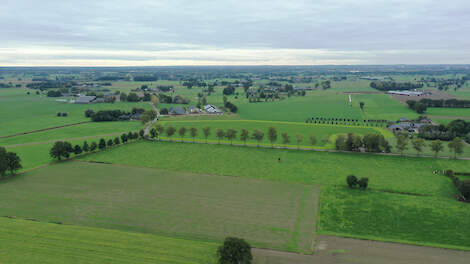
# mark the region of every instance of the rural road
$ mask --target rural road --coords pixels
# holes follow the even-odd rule
[[[369,264],[440,264],[445,263],[462,264],[467,263],[470,258],[470,252],[429,247],[418,246],[403,244],[372,241],[338,237],[333,236],[319,235],[317,239],[316,247],[314,255],[305,255],[294,253],[263,249],[254,248],[252,251],[254,258],[254,264],[289,264],[293,263],[300,264]]]
[[[154,119],[147,124],[144,130],[144,135],[148,135],[149,133],[149,131],[152,125],[158,121],[159,115],[158,109],[156,107],[153,103],[150,103],[153,109],[155,110],[156,114],[156,115],[155,119]]]

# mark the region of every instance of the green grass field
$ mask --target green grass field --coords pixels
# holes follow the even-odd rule
[[[4,116],[0,122],[0,136],[4,136],[58,126],[91,120],[84,116],[84,111],[88,109],[92,109],[96,111],[107,109],[119,109],[128,111],[135,107],[150,109],[149,103],[122,103],[120,102],[112,104],[105,103],[99,104],[86,104],[84,105],[61,102],[57,102],[56,99],[43,96],[35,95],[33,90],[30,95],[26,95],[26,89],[14,89],[10,91],[4,97],[3,90],[0,90],[0,112],[9,114]],[[57,112],[68,112],[68,117],[57,117]]]
[[[81,225],[163,235],[167,236],[206,241],[221,241],[227,236],[243,237],[255,246],[293,251],[310,252],[313,236],[316,187],[311,185],[289,184],[262,181],[246,178],[213,176],[140,168],[76,162],[67,162],[29,172],[0,184],[0,215],[37,219],[43,221],[58,221],[66,224]]]
[[[121,264],[132,263],[150,263],[205,264],[216,263],[216,257],[215,253],[218,245],[214,243],[171,238],[154,235],[119,231],[106,229],[85,227],[64,225],[0,217],[0,262],[13,264],[34,263],[60,264],[65,263],[117,263]]]
[[[433,174],[434,170],[452,169],[456,171],[467,171],[470,165],[470,161],[391,156],[338,153],[327,153],[304,151],[268,149],[180,143],[154,143],[140,142],[82,158],[86,160],[159,168],[177,171],[186,171],[252,178],[289,183],[322,184],[320,220],[322,224],[318,231],[362,238],[367,236],[378,240],[393,241],[399,240],[403,242],[427,245],[432,244],[455,248],[470,248],[469,233],[463,229],[453,226],[438,232],[433,229],[449,225],[449,210],[456,213],[455,217],[459,219],[459,226],[469,225],[468,211],[462,211],[463,205],[454,198],[456,191],[450,180],[442,175]],[[369,177],[369,191],[361,193],[356,190],[345,189],[345,179],[348,174],[354,174],[360,177]],[[390,227],[390,220],[372,221],[379,217],[388,217],[394,209],[399,213],[401,224]],[[362,197],[357,202],[349,197],[353,195]],[[421,222],[424,228],[411,230]],[[443,205],[430,208],[434,202]],[[402,216],[413,210],[421,213],[411,212],[408,217]],[[388,199],[394,201],[386,207]],[[140,155],[129,155],[129,153],[140,153]],[[282,163],[276,162],[279,156]],[[393,208],[388,211],[383,208]]]
[[[265,135],[261,143],[267,145],[271,144],[267,134],[269,127],[274,127],[277,131],[277,140],[273,143],[278,144],[282,143],[281,133],[288,133],[290,137],[290,142],[286,145],[296,146],[296,134],[302,135],[304,140],[298,145],[311,147],[310,135],[314,135],[317,141],[315,147],[335,148],[332,145],[333,139],[336,135],[341,134],[353,133],[363,135],[370,133],[382,134],[388,137],[394,136],[388,130],[377,127],[367,127],[319,124],[289,122],[269,121],[239,120],[198,120],[196,121],[171,119],[160,123],[164,125],[165,129],[169,126],[173,126],[177,129],[184,126],[188,129],[193,127],[198,129],[198,135],[194,138],[201,142],[205,140],[202,129],[208,125],[211,129],[211,133],[208,139],[213,142],[218,142],[216,131],[217,127],[226,131],[230,128],[237,130],[237,137],[232,142],[240,144],[244,143],[240,139],[240,134],[242,129],[247,129],[251,134],[255,129],[259,129],[263,131]],[[177,132],[173,137],[173,141],[181,138]],[[257,144],[256,141],[250,138],[247,144]],[[184,138],[192,140],[188,131]],[[221,142],[229,142],[225,137]],[[329,139],[329,143],[325,143],[324,139]],[[162,137],[167,138],[165,132]]]

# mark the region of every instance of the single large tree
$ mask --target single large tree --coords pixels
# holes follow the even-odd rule
[[[398,151],[400,151],[401,155],[403,155],[403,152],[408,149],[408,137],[406,133],[401,133],[397,135],[397,137],[396,146],[395,146]]]
[[[438,157],[438,153],[442,151],[444,148],[444,146],[440,140],[439,139],[434,141],[431,144],[431,149],[435,154],[436,159]]]
[[[303,140],[303,136],[300,134],[296,134],[297,149],[299,149],[300,142],[301,144]]]
[[[249,131],[246,129],[242,129],[241,132],[240,136],[240,140],[244,142],[244,145],[246,145],[246,142],[249,137]]]
[[[271,143],[272,148],[274,143],[277,139],[277,131],[275,127],[269,127],[268,130],[268,138]]]
[[[235,137],[236,137],[237,131],[235,129],[231,128],[229,128],[228,130],[227,128],[226,136],[229,141],[230,139],[231,146],[232,144],[232,142]]]
[[[99,141],[98,147],[101,151],[102,150],[106,148],[106,142],[102,137]]]
[[[220,140],[224,138],[225,134],[224,130],[220,129],[221,128],[217,128],[216,131],[216,135],[218,139],[218,144],[220,144]]]
[[[198,132],[197,128],[193,127],[192,127],[189,129],[190,133],[191,138],[192,136],[193,142],[193,143],[195,142],[195,138],[198,134]]]
[[[83,146],[82,148],[84,152],[86,152],[90,151],[90,148],[87,142],[88,141],[84,141]]]
[[[413,139],[412,142],[413,147],[417,152],[417,156],[419,156],[425,146],[425,141],[421,138],[415,138],[417,139]]]
[[[90,151],[95,151],[96,150],[98,146],[96,142],[92,142],[90,146]]]
[[[58,141],[57,143],[56,141],[50,151],[50,156],[59,160],[61,160],[63,157],[66,158],[70,157],[70,153],[74,152],[73,151],[72,145],[68,142]]]
[[[310,143],[312,146],[312,147],[316,145],[317,141],[316,136],[312,134],[311,134],[309,138],[310,142]]]
[[[454,158],[456,159],[458,154],[464,153],[463,152],[463,148],[464,146],[462,140],[458,137],[456,137],[450,142],[448,144],[449,149],[453,151],[454,153]]]
[[[82,153],[82,148],[77,144],[76,146],[75,144],[73,151],[75,155],[78,155]]]
[[[204,139],[205,137],[205,141],[207,144],[207,140],[211,133],[211,128],[208,126],[207,126],[202,129],[203,131]]]
[[[7,160],[7,152],[5,148],[0,146],[0,176],[4,176],[5,174],[8,169]]]
[[[150,130],[150,134],[151,138],[155,138],[157,136],[157,132],[155,128],[151,128]]]
[[[20,157],[15,153],[13,152],[7,152],[6,154],[6,158],[7,168],[10,172],[11,175],[13,175],[17,172],[16,171],[22,168],[21,161]]]
[[[288,145],[286,144],[290,143],[290,137],[287,132],[285,132],[281,134],[282,139],[282,143],[285,145]]]
[[[263,140],[264,136],[264,132],[260,131],[262,130],[256,129],[255,129],[252,135],[252,138],[256,140],[257,142],[257,146],[259,147],[260,142]]]
[[[178,130],[178,134],[179,134],[181,138],[181,142],[182,142],[185,135],[187,131],[187,128],[184,126],[180,127]]]
[[[219,259],[218,262],[220,264],[251,264],[253,258],[251,252],[251,246],[246,242],[242,239],[231,237],[227,237],[224,242],[224,244],[219,247],[217,253]]]
[[[155,126],[156,132],[157,130],[157,135],[158,139],[160,139],[160,135],[162,135],[163,134],[165,130],[163,126],[164,125],[158,124]]]
[[[170,140],[171,142],[171,137],[173,136],[176,131],[176,129],[172,126],[168,126],[165,130],[166,134]]]

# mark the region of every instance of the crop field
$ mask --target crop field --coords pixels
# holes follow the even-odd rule
[[[240,139],[240,134],[242,129],[247,129],[250,133],[250,138],[252,132],[256,129],[262,130],[265,134],[262,144],[267,145],[271,145],[267,133],[269,127],[274,127],[277,131],[277,139],[275,144],[280,144],[282,141],[281,133],[288,133],[290,137],[290,141],[287,145],[292,146],[296,146],[296,134],[303,135],[303,140],[299,145],[311,147],[310,135],[314,135],[317,141],[315,147],[323,147],[334,148],[332,144],[334,137],[339,134],[355,133],[360,135],[364,135],[369,133],[382,134],[388,137],[393,136],[388,130],[377,127],[366,127],[318,124],[287,122],[264,121],[242,120],[222,120],[178,121],[169,120],[162,122],[165,128],[172,126],[177,129],[183,126],[187,128],[193,127],[198,129],[198,136],[194,138],[200,141],[205,141],[204,136],[201,129],[207,126],[211,128],[211,133],[208,139],[212,142],[217,142],[216,129],[219,128],[225,131],[230,128],[237,130],[237,137],[232,141],[239,144],[243,143]],[[177,140],[181,138],[177,132],[172,140]],[[246,141],[250,144],[255,144],[256,140],[250,139]],[[192,140],[188,132],[185,136],[186,140]],[[165,133],[162,138],[168,138]],[[222,142],[228,142],[227,139],[223,139]],[[329,140],[327,144],[325,138]]]
[[[171,238],[155,235],[96,228],[64,225],[0,217],[0,262],[13,264],[34,263],[60,264],[65,263],[103,264],[108,263],[126,264],[143,263],[154,263],[205,264],[216,263],[215,251],[218,245],[214,243]]]
[[[134,107],[150,109],[149,103],[122,103],[120,102],[112,104],[73,104],[62,102],[58,102],[53,99],[37,95],[33,91],[30,95],[26,95],[26,90],[20,89],[13,89],[17,91],[7,96],[0,96],[0,112],[7,113],[0,121],[0,136],[5,136],[42,129],[91,120],[84,116],[84,111],[88,109],[98,110],[111,109],[131,110]],[[57,117],[57,112],[64,112],[68,113],[68,117]],[[22,90],[22,93],[17,92]],[[3,94],[3,90],[0,92]]]
[[[285,184],[242,178],[204,175],[139,168],[77,162],[67,162],[29,172],[12,180],[0,184],[0,214],[25,218],[32,218],[44,221],[56,221],[69,224],[90,226],[164,235],[168,236],[207,241],[220,241],[227,236],[243,237],[255,246],[294,251],[311,252],[315,218],[315,201],[318,194],[315,185]]]

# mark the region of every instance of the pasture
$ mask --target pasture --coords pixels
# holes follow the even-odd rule
[[[338,153],[328,153],[304,151],[252,148],[215,145],[156,142],[140,142],[82,158],[88,160],[135,166],[143,166],[185,172],[205,173],[267,180],[277,182],[303,184],[322,184],[319,233],[325,233],[388,241],[397,241],[415,244],[428,245],[432,244],[452,248],[470,248],[469,234],[467,229],[458,228],[470,224],[467,210],[463,210],[465,205],[459,202],[454,198],[456,191],[451,181],[442,175],[433,174],[434,170],[452,169],[456,171],[466,171],[470,165],[470,161],[360,154]],[[369,178],[369,191],[364,192],[346,189],[345,177],[349,174]],[[449,214],[454,214],[458,225],[449,225]],[[397,218],[378,220],[379,217],[387,218],[392,211],[397,213]],[[400,218],[394,226],[391,221]],[[279,156],[281,163],[276,162]],[[441,226],[441,231],[436,229]],[[443,206],[432,206],[438,204]]]
[[[193,241],[147,234],[128,232],[98,228],[64,225],[0,217],[0,262],[13,264],[34,263],[60,264],[67,263],[101,264],[108,263],[126,264],[143,263],[154,263],[205,264],[216,263],[216,257],[215,253],[218,245],[214,243],[198,241]]]
[[[336,135],[341,134],[353,133],[363,135],[370,133],[381,134],[388,137],[392,136],[388,130],[382,128],[374,127],[351,126],[319,124],[288,122],[263,121],[245,120],[217,120],[177,121],[178,119],[171,119],[160,123],[166,128],[172,126],[177,129],[184,126],[188,129],[193,127],[198,129],[198,135],[194,138],[201,142],[205,140],[202,129],[207,126],[211,128],[211,133],[207,139],[211,142],[218,142],[216,131],[217,127],[226,131],[231,128],[237,130],[237,136],[233,141],[234,143],[243,144],[240,138],[241,129],[247,129],[250,133],[250,139],[246,143],[254,145],[256,141],[251,138],[252,132],[256,129],[261,130],[266,134],[260,144],[268,145],[272,144],[269,140],[267,132],[270,126],[276,128],[277,132],[277,139],[275,144],[280,144],[282,141],[281,133],[288,133],[290,137],[290,141],[287,145],[292,146],[296,146],[297,142],[295,137],[297,133],[303,136],[303,140],[299,145],[308,147],[312,147],[309,137],[313,134],[317,140],[315,147],[335,148],[332,144]],[[172,138],[176,140],[181,138],[177,132]],[[185,136],[186,140],[192,140],[188,132]],[[225,137],[221,142],[229,142]],[[165,133],[161,137],[168,138]]]
[[[108,103],[94,104],[72,104],[64,102],[59,102],[54,98],[49,98],[42,95],[36,95],[33,89],[30,95],[26,95],[26,89],[16,89],[10,88],[14,91],[9,91],[7,95],[3,96],[4,89],[0,90],[0,112],[7,113],[0,121],[0,136],[5,136],[37,130],[81,122],[88,121],[91,119],[85,117],[84,110],[91,109],[95,111],[104,110],[119,109],[129,111],[134,107],[150,109],[150,105],[144,102],[138,103],[133,103],[117,102],[113,104]],[[68,117],[58,117],[57,112],[64,112],[68,113]]]
[[[311,252],[315,218],[315,209],[318,193],[316,186],[296,184],[285,184],[261,181],[255,179],[196,174],[153,169],[118,166],[80,162],[66,162],[31,171],[7,181],[0,182],[0,214],[9,216],[59,222],[66,224],[80,225],[162,235],[181,238],[206,241],[221,241],[227,236],[243,237],[254,246],[292,251]]]

